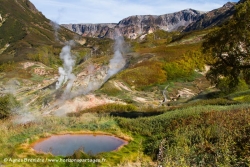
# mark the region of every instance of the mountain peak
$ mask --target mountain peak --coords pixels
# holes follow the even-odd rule
[[[28,8],[32,11],[36,13],[40,13],[39,12],[36,7],[35,7],[33,3],[32,3],[28,0],[26,0],[25,3]]]
[[[191,12],[197,14],[204,14],[206,12],[197,10],[190,8],[186,8],[188,9],[185,9],[179,12]]]
[[[236,3],[231,2],[227,2],[227,3],[223,5],[223,7],[229,8],[233,7]]]
[[[234,8],[232,7],[234,7],[236,3],[232,2],[228,2],[221,7],[222,8],[215,9],[204,14],[199,18],[196,22],[192,23],[185,28],[187,29],[184,29],[185,32],[207,28],[222,24],[232,16]]]

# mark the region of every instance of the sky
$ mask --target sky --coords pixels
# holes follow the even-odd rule
[[[229,1],[227,0],[30,0],[36,7],[39,11],[43,13],[47,18],[59,24],[65,24],[88,23],[117,23],[121,20],[129,16],[136,15],[159,15],[171,13],[190,8],[201,11],[209,11],[220,7]],[[231,2],[238,2],[238,0],[231,0]]]

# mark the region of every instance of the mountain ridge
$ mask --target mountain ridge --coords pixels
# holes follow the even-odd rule
[[[232,2],[228,2],[221,7],[207,12],[204,12],[190,8],[182,10],[177,12],[160,15],[135,15],[129,16],[123,19],[117,23],[105,23],[87,24],[83,23],[77,24],[62,24],[62,26],[66,28],[83,36],[105,38],[103,37],[114,39],[114,28],[119,28],[120,32],[126,37],[131,39],[135,39],[139,36],[145,34],[151,33],[158,29],[166,31],[182,31],[186,32],[194,30],[198,30],[215,26],[220,25],[230,18],[232,16],[234,8],[233,8],[236,3]]]
[[[142,34],[149,33],[157,29],[161,29],[169,31],[177,30],[178,28],[187,26],[189,24],[197,20],[199,16],[203,14],[204,12],[192,9],[186,9],[181,11],[168,14],[160,15],[138,15],[130,16],[121,20],[116,24],[112,23],[90,24],[62,24],[62,26],[83,36],[98,37],[104,38],[102,37],[114,38],[114,28],[119,28],[121,33],[125,36],[129,38],[135,39]]]
[[[222,8],[215,9],[211,11],[204,13],[197,21],[192,23],[185,28],[184,31],[184,32],[188,32],[194,30],[199,30],[207,28],[210,28],[214,26],[218,26],[222,24],[228,20],[232,17],[234,10],[234,6],[237,4],[232,2],[228,2],[221,7]]]

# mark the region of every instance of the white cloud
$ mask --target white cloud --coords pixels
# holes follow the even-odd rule
[[[220,7],[228,1],[226,0],[209,0],[205,1],[201,0],[177,0],[173,1],[167,0],[112,0],[74,0],[70,1],[66,0],[31,0],[32,3],[48,18],[61,24],[66,23],[118,23],[122,19],[132,15],[147,15],[145,14],[157,15],[171,13],[179,11],[184,9],[191,8],[202,11],[208,11]]]

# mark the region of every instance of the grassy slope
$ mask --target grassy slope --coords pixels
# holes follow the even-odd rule
[[[23,60],[26,56],[26,54],[36,50],[35,49],[39,46],[44,45],[52,45],[55,47],[61,47],[61,44],[56,39],[55,35],[55,31],[50,21],[46,18],[38,11],[36,9],[28,0],[1,0],[0,13],[4,20],[1,24],[0,29],[0,49],[4,48],[9,43],[9,47],[6,48],[0,56],[0,62],[11,61],[18,61]],[[76,36],[75,34],[64,28],[60,28],[58,31],[58,38],[62,41],[73,39],[74,36]]]
[[[141,134],[148,137],[144,142],[145,148],[144,152],[156,160],[161,161],[157,156],[159,149],[160,142],[164,141],[163,158],[164,158],[160,163],[164,164],[164,166],[194,166],[198,165],[205,166],[233,166],[238,165],[243,166],[249,164],[250,146],[249,139],[250,125],[249,127],[250,119],[250,115],[248,105],[230,106],[204,106],[190,107],[185,109],[168,112],[163,115],[148,118],[130,119],[119,119],[119,125],[124,128],[137,134]]]
[[[64,132],[80,132],[89,131],[96,132],[100,131],[117,135],[118,136],[128,138],[133,137],[129,144],[117,152],[104,153],[92,158],[105,158],[107,162],[99,164],[101,166],[115,166],[118,164],[127,164],[135,162],[140,158],[140,163],[147,164],[148,158],[141,153],[143,152],[157,161],[156,155],[159,149],[159,143],[166,138],[164,154],[165,159],[162,163],[168,166],[173,166],[212,165],[227,166],[248,163],[249,153],[249,123],[250,118],[248,105],[234,105],[230,106],[199,106],[168,112],[162,115],[153,117],[133,119],[101,117],[95,114],[86,114],[80,117],[64,118],[53,117],[38,119],[32,123],[22,126],[13,124],[9,119],[0,121],[1,142],[0,147],[2,151],[0,155],[1,160],[7,157],[16,158],[21,158],[25,157],[34,158],[50,158],[59,159],[64,157],[40,154],[35,154],[30,148],[30,144],[39,138]],[[79,153],[69,158],[86,158],[86,155]],[[23,166],[32,166],[32,163],[17,163],[14,165]],[[36,163],[37,166],[51,165],[48,161],[47,163]],[[66,166],[70,164],[64,163],[53,163],[53,165]],[[8,166],[13,166],[12,162],[4,163]],[[70,166],[78,166],[75,163]],[[78,165],[87,165],[83,163]]]

